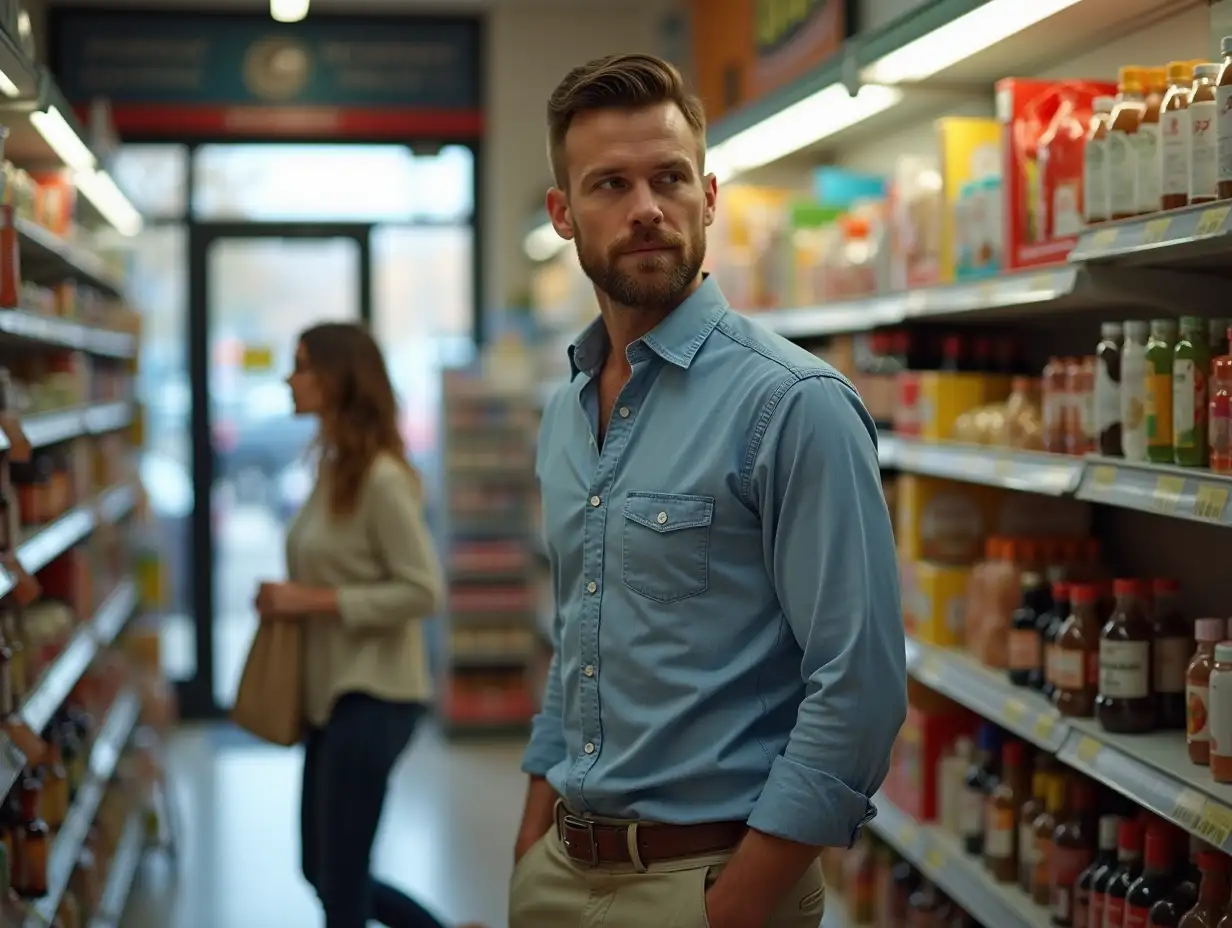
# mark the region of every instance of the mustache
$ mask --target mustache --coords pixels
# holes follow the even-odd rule
[[[654,231],[640,233],[620,239],[611,248],[612,253],[619,254],[637,249],[650,247],[671,248],[683,247],[685,240],[683,236],[675,233]]]

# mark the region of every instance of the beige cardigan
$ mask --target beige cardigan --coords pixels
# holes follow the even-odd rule
[[[319,482],[288,530],[286,556],[289,577],[294,583],[336,589],[341,621],[312,617],[306,618],[304,708],[308,723],[319,728],[327,722],[337,699],[348,692],[360,692],[391,701],[428,701],[433,695],[422,620],[437,612],[443,599],[441,569],[423,516],[422,489],[418,479],[392,457],[383,455],[373,463],[362,487],[355,512],[340,519],[330,514],[327,489]]]

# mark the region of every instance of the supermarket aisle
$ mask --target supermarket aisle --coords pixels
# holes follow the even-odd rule
[[[181,808],[183,841],[178,885],[171,889],[166,866],[152,860],[129,906],[122,928],[308,928],[319,923],[319,910],[299,872],[298,818],[300,751],[264,747],[228,729],[191,729],[177,738],[170,761]],[[445,743],[434,729],[425,727],[397,770],[376,852],[375,870],[443,913],[461,920],[476,919],[503,928],[512,841],[521,808],[525,780],[518,769],[522,745],[515,739],[492,743]]]

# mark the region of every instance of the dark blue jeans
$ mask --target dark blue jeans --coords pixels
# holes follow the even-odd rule
[[[427,709],[419,704],[386,702],[357,692],[340,697],[325,728],[310,728],[306,734],[301,806],[302,871],[323,904],[326,928],[366,928],[370,918],[389,928],[445,928],[435,917],[399,890],[370,876],[371,855],[392,769]]]

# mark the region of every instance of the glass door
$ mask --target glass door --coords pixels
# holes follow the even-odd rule
[[[207,553],[193,564],[196,591],[196,676],[185,684],[181,697],[185,715],[208,717],[231,709],[243,662],[258,622],[251,604],[259,582],[285,578],[284,528],[305,498],[313,478],[306,456],[316,428],[312,420],[294,416],[285,377],[292,367],[298,333],[320,321],[370,321],[369,227],[365,226],[239,224],[196,226],[191,247],[193,291],[191,349],[193,362],[196,508],[194,515],[195,551]]]

